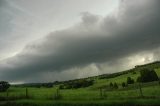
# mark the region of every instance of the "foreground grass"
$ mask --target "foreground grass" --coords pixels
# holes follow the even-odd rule
[[[133,99],[135,100],[131,99],[126,99],[128,100],[112,100],[106,101],[106,100],[90,101],[59,101],[43,100],[45,101],[37,100],[19,100],[15,102],[15,101],[0,103],[0,106],[127,106],[125,105],[130,106],[150,106],[155,105],[153,106],[158,106],[160,105],[159,103],[159,99]]]

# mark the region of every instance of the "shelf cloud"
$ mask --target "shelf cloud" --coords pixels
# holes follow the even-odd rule
[[[87,12],[81,12],[81,21],[70,27],[60,30],[49,32],[44,38],[26,45],[22,51],[16,55],[0,62],[0,80],[8,80],[13,82],[20,81],[29,82],[44,81],[53,80],[63,80],[76,77],[81,73],[85,72],[89,74],[93,73],[97,74],[106,73],[112,73],[112,68],[118,67],[119,68],[118,72],[122,70],[122,64],[126,66],[124,69],[127,69],[130,65],[136,65],[136,59],[134,64],[132,64],[128,58],[131,58],[140,54],[139,59],[146,57],[143,62],[153,61],[159,59],[158,55],[160,46],[160,14],[159,10],[160,0],[136,0],[132,1],[125,0],[121,0],[119,3],[119,7],[112,13],[104,17],[93,13]],[[152,55],[151,59],[145,55]],[[62,77],[62,79],[58,79],[56,76]]]

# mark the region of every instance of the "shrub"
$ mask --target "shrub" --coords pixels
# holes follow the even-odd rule
[[[7,90],[10,86],[10,84],[8,82],[4,81],[0,81],[0,92],[3,92]]]

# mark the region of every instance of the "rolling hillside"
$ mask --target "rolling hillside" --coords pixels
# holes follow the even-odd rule
[[[61,106],[65,105],[79,106],[83,105],[88,106],[100,106],[109,105],[114,106],[115,104],[120,105],[135,105],[133,106],[140,105],[160,105],[159,98],[160,100],[160,88],[159,81],[150,82],[146,83],[141,83],[141,89],[143,94],[143,98],[140,93],[139,85],[136,81],[137,77],[140,76],[140,69],[145,68],[153,68],[156,72],[159,77],[160,77],[160,64],[159,62],[155,62],[153,63],[152,63],[140,66],[136,66],[135,68],[125,71],[117,73],[110,74],[106,74],[98,76],[87,78],[84,79],[89,80],[94,80],[94,82],[91,86],[74,89],[59,89],[59,86],[67,82],[70,82],[80,80],[85,80],[83,79],[79,79],[68,81],[60,82],[56,83],[53,87],[34,87],[33,84],[29,87],[29,84],[24,86],[23,85],[15,86],[11,86],[7,92],[0,92],[0,105],[3,106],[8,106],[12,104],[16,106],[48,106],[61,105]],[[129,84],[126,88],[122,87],[122,82],[126,82],[127,78],[127,77],[131,77],[135,82],[134,84]],[[114,83],[116,82],[118,86],[118,89],[109,89],[109,86],[110,82]]]

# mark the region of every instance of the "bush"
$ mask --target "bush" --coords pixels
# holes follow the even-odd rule
[[[134,79],[130,78],[132,77],[127,77],[127,84],[133,84],[134,83]]]
[[[142,82],[147,82],[158,81],[159,80],[158,76],[154,70],[153,69],[149,69],[145,68],[146,69],[142,69],[140,72],[140,76],[141,75],[139,80]]]
[[[7,90],[10,86],[10,84],[8,82],[4,81],[0,81],[0,92],[3,92]]]

